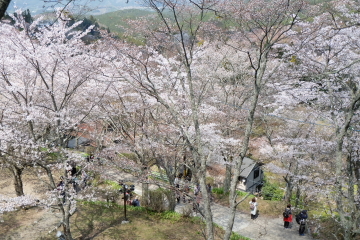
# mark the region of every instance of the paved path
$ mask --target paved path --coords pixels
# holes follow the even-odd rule
[[[255,240],[306,240],[313,239],[307,234],[304,236],[299,236],[298,231],[299,226],[294,220],[292,229],[285,229],[283,226],[283,222],[282,217],[274,218],[265,217],[260,215],[257,219],[253,220],[250,219],[250,214],[244,214],[237,211],[234,222],[233,231],[241,235],[249,238]],[[218,225],[224,228],[226,227],[228,218],[230,212],[229,208],[218,204],[213,203],[211,207],[213,215],[213,221]],[[175,210],[180,213],[182,213],[182,209],[186,206],[182,203],[177,205]]]
[[[253,240],[308,240],[313,239],[307,234],[304,236],[299,236],[298,231],[299,226],[294,219],[292,224],[294,226],[290,229],[285,229],[283,226],[283,220],[281,215],[277,218],[272,218],[260,215],[257,219],[253,220],[250,219],[250,213],[248,214],[237,212],[235,218],[234,222],[233,231],[241,235],[249,238]],[[226,227],[228,218],[230,212],[229,208],[212,202],[211,210],[212,208],[213,219],[214,223],[224,228]],[[124,174],[122,179],[134,182],[135,186],[135,194],[142,195],[141,189],[141,185],[136,182],[136,178],[128,174]],[[183,209],[187,204],[181,203],[176,206],[175,212],[183,213]]]

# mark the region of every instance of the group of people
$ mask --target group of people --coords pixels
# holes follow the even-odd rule
[[[65,171],[66,169],[66,178],[63,176],[60,177],[60,180],[57,185],[56,188],[58,191],[60,196],[63,200],[63,204],[65,201],[65,181],[66,179],[68,184],[71,184],[73,188],[76,193],[80,191],[82,189],[86,187],[89,177],[87,173],[83,170],[81,172],[81,179],[79,179],[79,171],[77,171],[76,166],[74,163],[70,162],[66,162]]]
[[[125,197],[125,202],[127,205],[136,206],[140,206],[140,201],[138,197],[136,196],[133,200],[133,193],[135,189],[135,185],[130,185],[128,189],[127,185],[122,182],[122,180],[120,180],[119,179],[118,184],[123,187],[119,190],[119,192],[124,194],[124,197],[121,198],[124,199]]]
[[[306,221],[307,217],[308,219],[307,210],[302,210],[299,214],[295,215],[296,222],[299,224],[299,233],[300,237],[305,235]],[[284,228],[291,228],[291,224],[293,220],[293,215],[292,211],[291,206],[292,205],[288,204],[285,209],[283,213]],[[250,211],[251,219],[255,220],[258,214],[258,206],[257,199],[255,196],[249,203],[250,207]]]
[[[175,185],[174,191],[177,204],[179,204],[182,198],[183,203],[192,203],[193,205],[193,211],[198,212],[203,196],[199,183],[195,183],[195,184],[192,189],[193,189],[193,196],[191,193],[190,183],[191,179],[190,178],[186,178],[182,179],[182,176],[177,176],[174,181],[174,187]],[[212,188],[211,184],[207,182],[206,187],[206,189],[211,202],[212,200],[213,202]]]
[[[131,191],[129,190],[127,190],[125,194],[125,198],[126,202],[127,205],[136,206],[140,206],[140,201],[138,197],[137,196],[133,199],[132,200],[133,195]]]
[[[306,219],[308,218],[307,212],[306,210],[302,210],[299,214],[295,215],[296,222],[299,224],[299,234],[300,236],[304,236],[305,234],[306,223]],[[293,220],[293,216],[291,206],[292,205],[288,204],[283,213],[284,227],[285,228],[291,228],[291,224]]]

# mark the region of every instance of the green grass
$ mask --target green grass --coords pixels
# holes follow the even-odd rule
[[[224,190],[221,186],[221,188],[213,188],[212,191],[214,193],[220,195],[224,194]]]
[[[133,9],[129,9],[125,10],[121,10],[104,14],[95,16],[94,18],[98,21],[99,24],[105,26],[109,28],[111,32],[119,33],[123,33],[124,31],[124,27],[128,27],[127,20],[133,20],[139,17],[148,16],[152,14],[153,14],[153,12],[145,10]]]
[[[230,238],[230,240],[252,240],[249,238],[245,237],[233,232]]]
[[[73,236],[78,239],[83,239],[97,237],[93,239],[127,239],[131,240],[144,239],[150,240],[175,239],[190,239],[195,240],[200,238],[204,228],[204,224],[200,218],[186,218],[179,214],[171,211],[157,212],[152,211],[143,207],[137,207],[127,206],[127,217],[131,224],[121,224],[124,217],[124,209],[122,204],[113,204],[109,206],[106,202],[100,201],[93,202],[85,201],[79,204],[77,213],[72,222],[73,230]],[[217,228],[216,231],[218,236],[222,236],[224,230]],[[221,238],[215,238],[218,240]]]
[[[116,181],[105,180],[104,183],[104,184],[109,186],[114,190],[118,190],[122,189],[122,185],[121,187]]]
[[[161,213],[160,212],[161,219],[169,220],[169,221],[173,222],[177,222],[181,220],[182,216],[181,214],[171,211],[166,211]]]

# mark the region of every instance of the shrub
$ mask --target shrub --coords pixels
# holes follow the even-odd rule
[[[221,186],[221,188],[213,188],[212,191],[213,193],[221,195],[222,194],[224,194],[224,190]]]
[[[245,197],[248,193],[249,192],[239,191],[238,190],[236,191],[238,196],[243,197]],[[253,195],[248,195],[252,198],[255,196]]]
[[[168,190],[160,188],[159,188],[155,190],[149,190],[149,202],[147,206],[150,209],[157,212],[162,212],[166,210],[169,210],[167,209],[170,205],[172,201],[175,205],[175,202],[174,195]]]
[[[186,205],[186,206],[182,208],[182,216],[186,218],[188,218],[192,217],[193,213],[193,209],[191,205]]]
[[[173,211],[166,211],[162,213],[161,214],[162,219],[171,220],[169,221],[175,222],[180,220],[182,216],[180,216],[182,215],[178,213]]]
[[[232,234],[230,238],[230,240],[251,240],[251,239],[240,235],[234,232],[232,232]]]
[[[116,181],[105,180],[104,183],[105,184],[110,186],[111,188],[111,189],[115,190],[119,190],[122,189],[122,185],[121,187]]]
[[[281,190],[279,186],[276,184],[269,183],[267,180],[264,184],[264,185],[261,192],[264,200],[268,200],[279,201],[283,199],[283,190]]]

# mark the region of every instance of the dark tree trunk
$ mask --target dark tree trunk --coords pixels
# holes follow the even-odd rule
[[[224,192],[224,193],[228,193],[230,189],[230,186],[232,174],[232,166],[228,164],[226,166],[226,170],[224,182],[223,186]]]
[[[146,207],[147,206],[149,206],[149,184],[147,183],[142,183],[142,205]]]
[[[8,7],[10,2],[12,1],[10,0],[0,0],[0,20],[2,19],[5,14],[6,11]]]
[[[298,185],[296,192],[295,208],[296,207],[299,205],[301,195],[301,191]]]
[[[293,187],[294,189],[293,181],[292,177],[284,177],[284,179],[286,183],[286,189],[285,198],[284,200],[286,204],[290,204],[291,199],[292,195]]]
[[[22,179],[22,173],[24,169],[25,168],[20,168],[15,165],[12,165],[11,168],[10,168],[14,178],[14,183],[15,191],[17,196],[22,196],[24,195]]]

